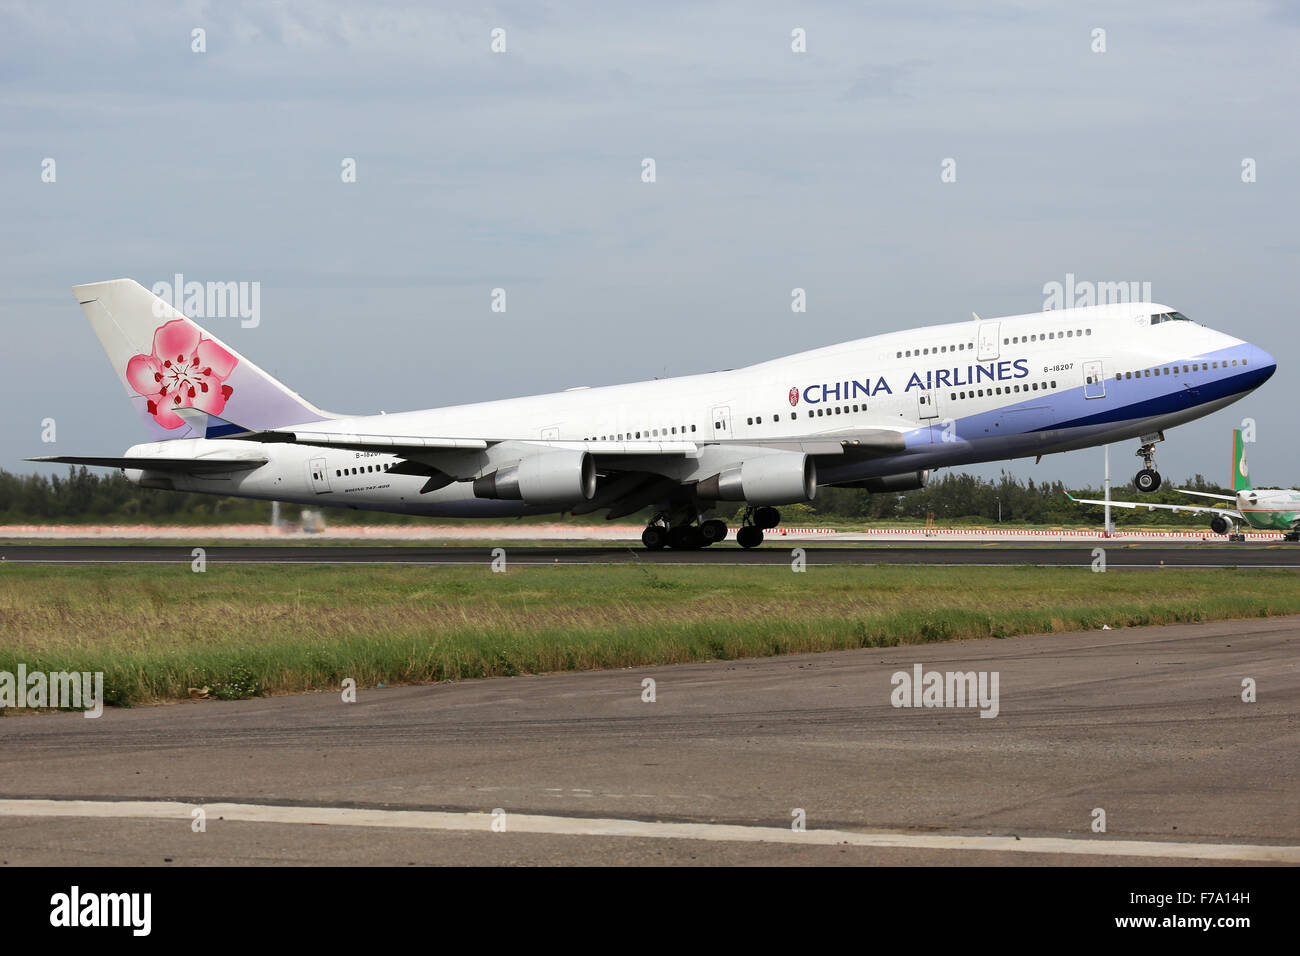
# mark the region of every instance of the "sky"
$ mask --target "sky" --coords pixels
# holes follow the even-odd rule
[[[105,279],[258,283],[257,323],[235,316],[201,320],[211,331],[323,408],[346,414],[391,412],[734,367],[895,329],[1042,310],[1049,282],[1149,282],[1152,299],[1273,352],[1280,370],[1262,389],[1227,409],[1169,432],[1157,455],[1165,477],[1228,480],[1230,430],[1248,416],[1257,424],[1250,468],[1262,483],[1300,485],[1293,449],[1300,404],[1295,374],[1296,308],[1288,288],[1300,271],[1296,52],[1300,49],[1300,5],[1281,3],[555,3],[156,2],[0,2],[0,469],[30,473],[29,455],[117,455],[146,436],[68,287]],[[1099,484],[1103,452],[1098,449],[971,468],[979,474]],[[1136,471],[1135,442],[1111,448],[1116,477]],[[793,288],[805,289],[807,313],[791,313]],[[493,289],[505,289],[506,311],[492,311]]]

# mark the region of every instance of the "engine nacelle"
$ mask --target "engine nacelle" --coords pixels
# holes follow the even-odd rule
[[[516,463],[474,480],[472,487],[477,498],[521,500],[530,505],[549,506],[562,509],[589,501],[595,496],[597,479],[594,460],[588,452],[575,450],[546,452],[527,457]]]
[[[699,497],[708,500],[742,501],[754,506],[790,504],[811,501],[815,498],[817,483],[815,459],[805,453],[780,452],[744,460],[739,466],[699,482],[696,489]]]
[[[859,482],[855,482],[847,487],[863,488],[872,493],[895,492],[901,492],[921,489],[926,486],[930,473],[929,469],[885,476],[872,477]]]
[[[1231,529],[1231,524],[1225,516],[1217,515],[1212,518],[1210,524],[1210,528],[1215,534],[1224,535],[1229,533]]]

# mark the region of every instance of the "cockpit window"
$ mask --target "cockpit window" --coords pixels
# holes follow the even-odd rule
[[[1152,315],[1150,321],[1151,325],[1172,321],[1191,321],[1186,316],[1179,312],[1170,312],[1166,313]]]

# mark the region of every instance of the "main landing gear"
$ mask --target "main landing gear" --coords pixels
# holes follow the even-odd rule
[[[654,516],[642,535],[643,545],[649,550],[660,550],[667,547],[677,550],[697,550],[719,542],[726,538],[728,531],[726,522],[716,519],[693,523],[689,519],[675,524],[670,524],[669,516],[662,512]]]
[[[1133,482],[1137,491],[1144,494],[1156,492],[1161,486],[1163,480],[1156,468],[1154,449],[1156,443],[1164,440],[1163,432],[1158,432],[1153,435],[1142,436],[1141,441],[1143,442],[1135,454],[1143,459],[1144,467],[1135,475]]]
[[[737,531],[736,538],[737,542],[742,548],[749,549],[756,547],[764,541],[764,531],[776,527],[781,519],[778,509],[768,506],[755,508],[748,508],[742,519],[742,527]]]
[[[666,547],[676,550],[697,550],[725,540],[729,531],[726,522],[719,519],[693,520],[688,516],[679,516],[675,524],[669,512],[658,512],[651,520],[642,535],[643,545],[649,550],[660,550]],[[776,527],[780,521],[780,514],[776,508],[765,506],[746,509],[742,519],[742,526],[736,531],[736,542],[748,550],[761,544],[764,538],[764,531]]]

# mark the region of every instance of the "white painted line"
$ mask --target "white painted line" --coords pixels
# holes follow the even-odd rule
[[[209,562],[223,567],[264,565],[341,566],[476,567],[488,563],[488,559],[440,561],[418,561],[301,559],[283,560],[259,559],[223,559],[219,557]],[[953,568],[1009,568],[1019,567],[1088,569],[1090,562],[1081,557],[1077,563],[1036,563],[1020,561],[990,562],[937,562],[876,560],[850,561],[808,561],[808,566],[825,567],[870,567],[879,566]],[[1294,570],[1298,564],[1242,564],[1238,563],[1192,564],[1127,564],[1111,562],[1107,568],[1113,571],[1167,569],[1225,569],[1230,568]],[[27,565],[186,565],[192,560],[187,557],[172,559],[51,560],[31,559],[11,559],[4,563]],[[655,567],[709,567],[786,568],[786,561],[783,555],[769,562],[751,561],[651,561]],[[512,562],[514,567],[574,567],[583,566],[606,567],[618,564],[635,565],[633,561],[532,561],[519,559]]]
[[[785,828],[714,824],[657,822],[603,818],[588,818],[508,813],[505,832],[573,836],[704,840],[719,842],[829,845],[930,850],[966,850],[1094,856],[1300,863],[1300,846],[1232,844],[1075,838],[946,835],[811,829],[801,833]],[[4,799],[0,801],[0,817],[152,819],[191,822],[193,809],[204,808],[209,827],[222,821],[425,830],[492,832],[493,816],[489,813],[285,806],[228,803],[194,804],[157,801],[107,801]]]

